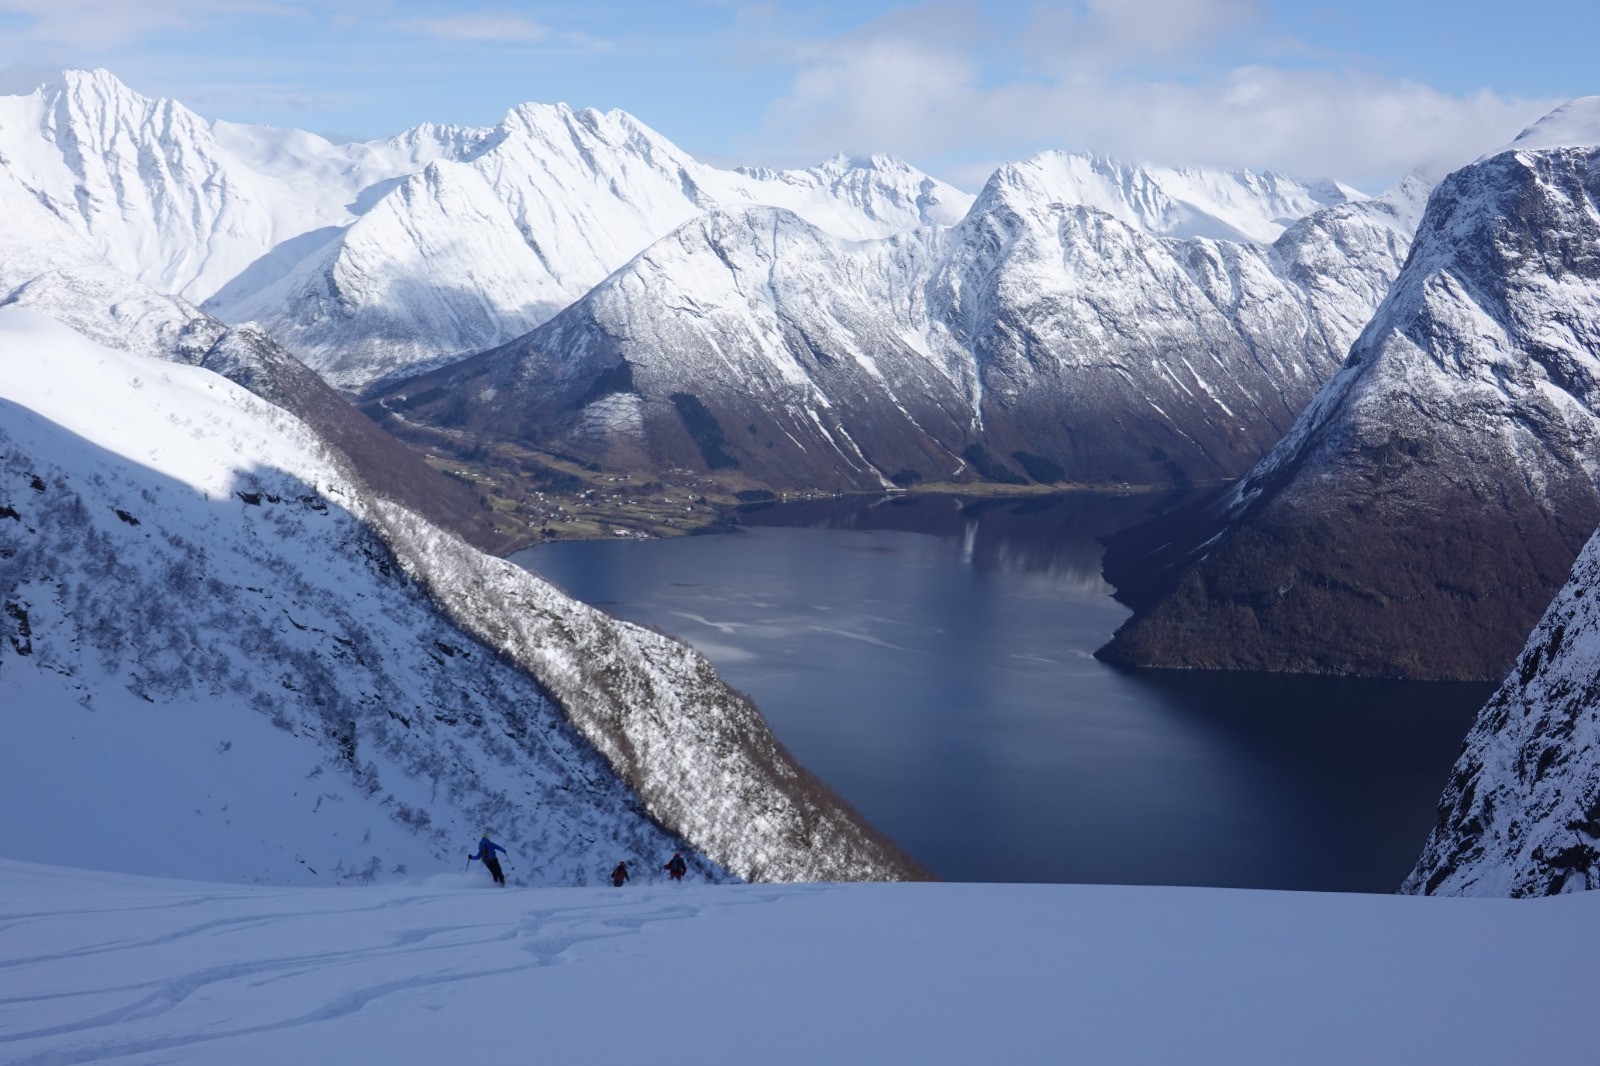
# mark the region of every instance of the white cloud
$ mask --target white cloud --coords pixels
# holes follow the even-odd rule
[[[491,42],[525,44],[544,43],[553,38],[553,31],[541,23],[521,15],[501,12],[460,13],[443,18],[415,20],[414,25],[428,34],[444,40],[464,42]]]
[[[1263,8],[1253,0],[1087,0],[1083,4],[1040,11],[1010,42],[972,31],[971,9],[945,4],[908,9],[848,36],[796,45],[789,58],[796,70],[788,90],[768,108],[759,148],[800,158],[820,158],[835,152],[892,151],[973,187],[974,159],[1006,159],[1045,147],[1098,151],[1140,161],[1277,169],[1304,176],[1330,176],[1373,187],[1417,168],[1436,171],[1459,165],[1500,144],[1559,101],[1517,99],[1485,90],[1460,96],[1344,65],[1308,62],[1309,48],[1275,35]]]
[[[23,43],[98,50],[118,46],[155,32],[188,30],[212,25],[236,17],[282,16],[304,14],[292,6],[267,0],[81,0],[0,0],[0,16],[21,16],[21,29],[12,32],[10,44]]]
[[[403,24],[409,29],[420,32],[441,42],[465,45],[508,45],[597,51],[607,48],[606,42],[581,31],[557,29],[530,17],[510,11],[458,12],[445,17],[412,19]]]

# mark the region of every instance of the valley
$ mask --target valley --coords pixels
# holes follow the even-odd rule
[[[1327,839],[1397,834],[1381,865],[1346,883],[1115,865],[1013,869],[1011,876],[1371,888],[1396,880],[1422,824],[1441,745],[1504,677],[1532,684],[1569,623],[1536,624],[1600,517],[1595,170],[1600,104],[1575,99],[1484,156],[1444,174],[1408,173],[1377,193],[1271,171],[1141,163],[1047,147],[999,164],[970,194],[889,154],[838,155],[806,168],[725,167],[701,161],[628,113],[523,102],[484,126],[424,125],[365,143],[205,119],[178,101],[138,94],[108,71],[63,70],[0,98],[0,335],[5,341],[5,487],[0,492],[0,681],[13,700],[64,710],[25,734],[42,750],[78,744],[83,715],[171,714],[150,732],[188,746],[202,708],[253,743],[234,798],[208,791],[192,810],[261,828],[278,812],[333,853],[359,830],[360,861],[312,861],[266,829],[228,873],[269,883],[376,878],[444,859],[453,836],[493,820],[513,843],[556,853],[528,882],[587,884],[609,851],[683,847],[711,880],[923,879],[922,826],[858,810],[834,786],[841,733],[811,734],[797,760],[754,705],[687,644],[592,609],[502,558],[512,552],[657,550],[662,545],[559,543],[670,539],[708,575],[779,534],[730,532],[799,504],[819,515],[957,513],[939,551],[970,561],[988,536],[1020,581],[928,628],[965,635],[901,677],[936,676],[983,719],[897,727],[889,746],[1069,753],[1046,780],[1119,765],[1099,739],[1140,734],[1128,764],[1176,750],[1219,786],[1183,796],[1136,788],[1161,813],[1140,825],[1106,815],[1099,794],[1076,794],[1108,845],[1158,833],[1174,807],[1231,811],[1191,840],[1253,833],[1238,799],[1246,748],[1278,766],[1319,750],[1395,754],[1408,815],[1346,789],[1340,766],[1309,759],[1299,777],[1325,789],[1289,804],[1375,812],[1365,827],[1282,828],[1327,854]],[[1600,873],[1589,778],[1521,795],[1487,754],[1516,730],[1503,686],[1485,708],[1471,757],[1454,770],[1420,890],[1489,885],[1522,893],[1586,886]],[[1066,671],[1080,702],[1064,713],[965,654],[998,643]],[[124,773],[115,756],[135,733],[82,728],[94,756],[58,783],[17,748],[11,779],[63,795]],[[1588,736],[1569,718],[1519,738],[1543,782],[1584,761]],[[1495,796],[1545,812],[1534,838],[1496,829],[1477,788],[1492,779]],[[846,588],[847,600],[928,548],[890,537]],[[1451,692],[1416,761],[1386,728]],[[175,820],[191,796],[157,787],[157,767],[121,783]],[[1007,603],[1041,608],[1025,634],[962,627]],[[1054,811],[1047,786],[991,818],[982,837]],[[908,576],[883,603],[916,604],[972,575]],[[1254,740],[1216,747],[1175,739],[1159,723],[1211,724]],[[274,767],[292,762],[296,781],[328,779],[308,813]],[[845,556],[800,567],[815,588],[854,571]],[[1066,499],[1096,519],[1027,531]],[[1075,558],[1036,589],[1024,560]],[[41,840],[14,826],[6,854],[40,857]],[[205,763],[237,750],[218,735]]]
[[[1594,3],[1296,5],[1239,0],[764,0],[760,3],[30,3],[0,5],[0,907],[0,1060],[9,1066],[620,1060],[684,1063],[1482,1064],[1592,1060],[1600,897],[1600,127]]]

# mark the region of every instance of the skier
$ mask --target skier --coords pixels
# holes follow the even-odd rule
[[[629,879],[629,874],[626,861],[620,861],[612,872],[611,876],[614,887],[620,888]]]
[[[495,852],[506,852],[506,849],[492,842],[486,830],[480,841],[477,853],[468,856],[468,862],[477,859],[481,860],[492,876],[496,884],[502,887],[506,884],[503,873]]]
[[[664,867],[673,881],[680,881],[686,872],[687,866],[680,853],[675,853],[672,858]]]

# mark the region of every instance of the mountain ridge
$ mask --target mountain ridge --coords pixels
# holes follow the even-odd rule
[[[1421,185],[1411,181],[1383,197],[1324,208],[1289,226],[1273,245],[1153,236],[1095,207],[1038,201],[1060,158],[1001,168],[962,222],[864,242],[843,242],[783,209],[712,210],[677,228],[546,323],[520,339],[380,390],[377,403],[402,418],[525,441],[602,465],[713,471],[775,488],[880,488],[892,483],[973,479],[1165,484],[1236,477],[1271,446],[1338,363],[1404,258]]]
[[[1125,664],[1349,672],[1404,677],[1498,679],[1600,518],[1599,341],[1587,323],[1600,319],[1596,149],[1509,150],[1456,172],[1435,189],[1405,268],[1347,360],[1273,452],[1209,510],[1113,546],[1106,563],[1114,584],[1127,585],[1136,571],[1155,569],[1165,589],[1130,594],[1146,601],[1101,654]]]

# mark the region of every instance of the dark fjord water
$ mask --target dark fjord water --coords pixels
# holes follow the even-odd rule
[[[649,542],[569,542],[536,547],[513,557],[587,602],[686,639],[708,656],[730,683],[755,697],[780,741],[875,824],[942,878],[952,880],[1173,884],[1390,892],[1411,866],[1435,817],[1435,804],[1466,730],[1493,686],[1123,671],[1091,657],[1126,615],[1099,576],[1100,535],[1136,521],[1155,500],[1076,494],[1016,501],[962,501],[943,496],[780,504],[744,515],[748,529],[729,535]]]

